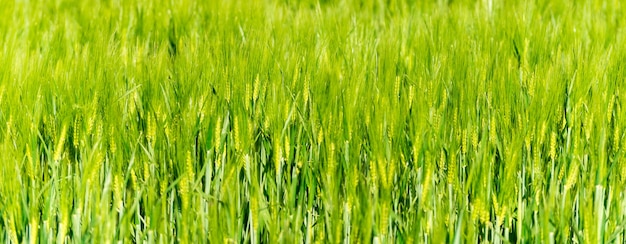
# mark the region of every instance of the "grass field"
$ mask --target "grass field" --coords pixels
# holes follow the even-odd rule
[[[328,0],[134,1],[108,0],[1,0],[0,13],[0,243],[112,243],[122,242],[172,243],[518,243],[623,243],[626,239],[626,144],[623,140],[626,123],[626,110],[621,109],[626,91],[626,9],[619,0],[485,1]]]

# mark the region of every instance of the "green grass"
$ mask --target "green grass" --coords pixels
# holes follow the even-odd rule
[[[623,141],[626,111],[621,110],[626,89],[625,9],[620,1],[509,1],[435,1],[421,4],[403,0],[213,1],[6,0],[0,10],[0,241],[18,243],[82,242],[215,243],[470,243],[482,242],[505,243],[624,242],[626,238],[626,145]]]

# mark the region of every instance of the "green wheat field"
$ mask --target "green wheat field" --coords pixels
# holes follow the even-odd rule
[[[472,243],[624,243],[626,239],[626,110],[622,110],[626,91],[626,8],[619,0],[479,0],[410,1],[406,0],[165,0],[0,0],[0,243]]]

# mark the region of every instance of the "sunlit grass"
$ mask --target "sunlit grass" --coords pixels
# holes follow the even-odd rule
[[[0,6],[0,241],[17,243],[82,242],[201,243],[459,243],[494,242],[584,243],[623,242],[626,216],[624,114],[621,108],[625,86],[624,9],[619,1],[438,1],[426,4],[409,1],[165,1],[5,1]]]

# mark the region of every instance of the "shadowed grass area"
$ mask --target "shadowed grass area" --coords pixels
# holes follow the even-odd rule
[[[460,243],[495,242],[583,243],[624,242],[626,168],[624,134],[626,113],[620,109],[626,89],[624,8],[620,1],[463,1],[417,2],[398,0],[370,1],[345,0],[159,1],[32,0],[2,2],[0,9],[0,214],[0,241],[16,243],[140,242],[145,243]]]

